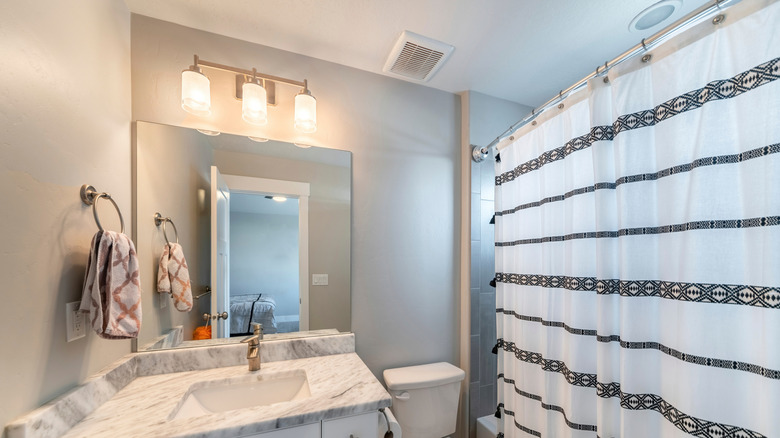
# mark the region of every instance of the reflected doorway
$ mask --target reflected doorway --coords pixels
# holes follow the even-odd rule
[[[299,201],[280,194],[234,193],[231,198],[230,209],[230,244],[231,252],[230,281],[230,299],[232,304],[230,336],[248,336],[253,330],[251,323],[256,322],[262,323],[267,334],[296,332],[300,330],[299,263]],[[247,308],[239,314],[236,309],[239,305]]]
[[[212,165],[212,311],[221,316],[216,318],[213,337],[244,336],[252,332],[254,323],[260,323],[268,334],[309,330],[308,245],[308,203],[310,188],[308,183],[229,175],[221,175],[216,167]]]

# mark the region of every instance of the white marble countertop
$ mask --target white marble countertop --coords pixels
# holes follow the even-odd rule
[[[391,397],[355,353],[349,353],[263,363],[260,371],[250,372],[245,365],[138,377],[67,432],[63,437],[210,437],[215,438],[240,436],[377,410],[391,405]],[[312,396],[304,399],[183,419],[169,420],[192,383],[291,370],[305,370]]]

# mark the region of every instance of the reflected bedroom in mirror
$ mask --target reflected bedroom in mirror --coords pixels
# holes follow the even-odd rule
[[[141,278],[144,321],[134,351],[177,348],[236,342],[252,332],[254,323],[262,324],[265,339],[333,334],[350,331],[351,310],[350,259],[351,201],[351,152],[315,147],[303,148],[290,143],[211,132],[145,122],[136,122],[133,155],[133,232],[141,269],[149,274]]]

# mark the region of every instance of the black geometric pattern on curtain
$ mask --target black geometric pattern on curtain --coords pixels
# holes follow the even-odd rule
[[[610,125],[592,127],[589,133],[572,139],[562,146],[546,152],[534,159],[530,160],[503,174],[496,176],[495,181],[496,186],[512,181],[519,176],[538,169],[549,163],[561,160],[574,152],[589,148],[594,142],[604,140],[613,140],[617,134],[626,131],[652,126],[675,116],[698,108],[710,102],[732,98],[771,82],[780,79],[780,58],[776,58],[727,79],[712,81],[705,86],[668,100],[650,109],[621,116]]]
[[[505,242],[496,242],[495,247],[504,247],[531,244],[566,241],[580,239],[607,238],[615,238],[628,236],[662,234],[702,230],[725,229],[735,229],[774,226],[780,225],[780,215],[754,218],[740,219],[723,219],[694,221],[678,224],[649,227],[642,227],[626,228],[614,231],[604,231],[573,233],[565,235],[523,239]]]
[[[513,316],[522,321],[541,323],[543,326],[561,328],[567,332],[575,335],[596,337],[597,341],[603,343],[618,342],[622,349],[651,349],[659,351],[669,356],[688,363],[699,365],[747,372],[771,379],[780,380],[780,370],[771,369],[757,365],[739,361],[713,358],[682,352],[657,342],[647,341],[623,341],[619,335],[598,335],[596,330],[573,328],[562,322],[544,320],[539,317],[520,315],[514,311],[500,308],[495,311],[501,314]],[[498,348],[503,348],[503,339],[499,339],[497,344]]]
[[[570,421],[567,416],[564,409],[560,406],[549,404],[544,402],[541,396],[524,391],[519,388],[515,385],[515,380],[513,379],[506,378],[503,373],[500,373],[497,378],[508,384],[512,384],[516,393],[522,396],[539,402],[543,409],[558,412],[562,414],[567,425],[571,428],[577,430],[594,431],[598,430],[596,425],[581,424]],[[509,411],[504,410],[507,415]]]
[[[496,280],[501,283],[550,288],[559,288],[575,291],[594,291],[599,295],[618,294],[625,297],[657,297],[682,301],[740,305],[780,309],[780,288],[756,286],[674,282],[657,280],[633,280],[601,279],[594,277],[555,276],[541,275],[532,275],[508,273],[496,273]]]
[[[621,177],[614,182],[604,182],[572,190],[562,195],[547,197],[542,200],[523,204],[510,209],[496,212],[494,217],[508,215],[525,209],[538,207],[549,203],[562,201],[578,195],[595,192],[597,190],[614,190],[620,185],[637,182],[654,181],[670,176],[692,171],[698,168],[716,165],[735,164],[753,159],[767,156],[780,152],[780,142],[754,149],[741,153],[701,158],[688,163],[675,166],[653,173],[648,173]]]
[[[544,371],[560,373],[569,384],[582,387],[595,388],[599,397],[606,398],[620,397],[621,408],[633,410],[653,410],[660,413],[677,428],[693,436],[704,438],[742,437],[749,438],[767,438],[763,434],[747,429],[697,418],[686,414],[667,402],[660,396],[653,394],[635,394],[621,392],[619,382],[612,382],[606,383],[598,382],[596,374],[588,373],[582,373],[570,370],[563,361],[543,358],[541,354],[524,350],[517,348],[513,342],[501,342],[501,348],[510,353],[514,354],[515,358],[524,362],[539,365]],[[504,414],[515,416],[510,411],[504,410]],[[499,379],[504,379],[503,374],[498,374]],[[515,385],[516,391],[520,390]]]

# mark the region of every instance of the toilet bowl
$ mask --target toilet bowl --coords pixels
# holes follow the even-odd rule
[[[384,370],[383,376],[386,386],[393,399],[392,411],[399,423],[404,438],[439,438],[455,433],[457,422],[457,413],[461,382],[465,376],[464,371],[448,363],[441,362],[429,364]]]

